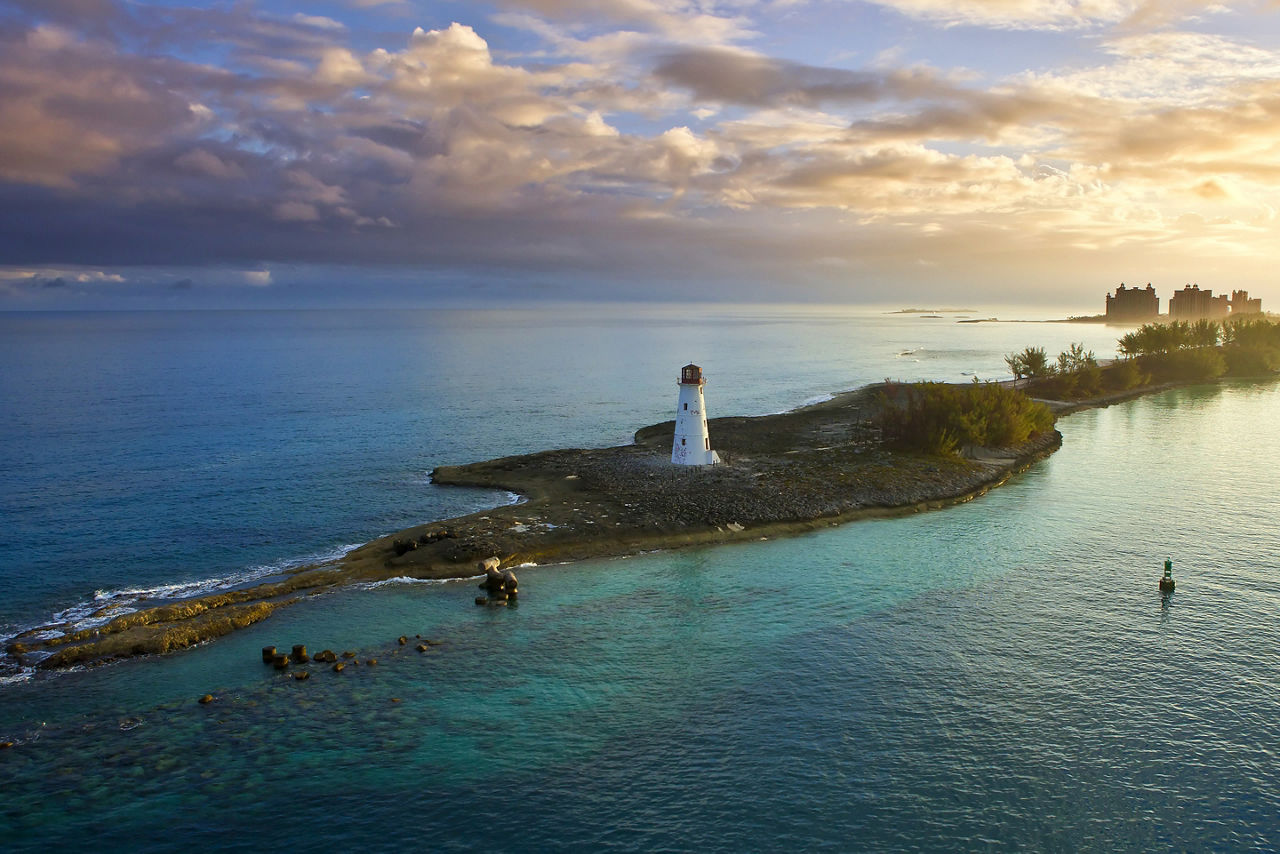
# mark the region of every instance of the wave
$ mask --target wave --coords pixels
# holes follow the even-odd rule
[[[0,672],[0,687],[29,681],[34,677],[36,672],[35,668],[29,667],[17,667],[11,671],[5,670]]]
[[[425,579],[406,576],[399,576],[374,582],[368,582],[352,585],[350,589],[365,590],[377,589],[388,585],[409,584],[428,584],[432,585],[453,583],[463,581],[474,581],[484,578],[483,574],[461,578]]]
[[[308,565],[333,563],[363,544],[347,544],[307,555],[249,567],[242,571],[216,577],[176,583],[95,591],[91,599],[75,604],[55,613],[46,621],[13,630],[5,629],[5,640],[34,631],[33,639],[42,640],[60,637],[67,633],[101,626],[119,616],[165,602],[191,598],[229,590]]]
[[[808,398],[798,405],[790,408],[779,410],[769,414],[776,415],[781,415],[790,413],[804,408],[833,400],[837,396],[833,393],[825,393]]]

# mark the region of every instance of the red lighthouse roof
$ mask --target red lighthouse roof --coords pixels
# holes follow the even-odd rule
[[[681,368],[680,384],[692,384],[699,385],[704,383],[704,379],[702,373],[702,369],[696,365],[691,363]]]

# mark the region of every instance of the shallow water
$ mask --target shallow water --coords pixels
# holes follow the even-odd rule
[[[1236,383],[1172,392],[1062,419],[1063,450],[997,490],[963,506],[904,518],[856,523],[796,538],[522,570],[518,608],[476,609],[473,582],[394,584],[315,596],[225,640],[176,655],[9,685],[0,689],[0,733],[21,743],[0,753],[0,830],[13,850],[214,848],[644,849],[1104,850],[1277,848],[1280,844],[1280,699],[1273,577],[1280,550],[1273,528],[1280,502],[1271,486],[1280,392],[1271,384]],[[379,660],[295,682],[260,664],[259,647],[302,642]],[[1163,603],[1154,585],[1166,554],[1174,559],[1179,592]],[[442,643],[417,653],[416,634]]]

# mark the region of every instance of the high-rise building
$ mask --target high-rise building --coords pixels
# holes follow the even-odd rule
[[[1258,314],[1262,312],[1261,298],[1250,299],[1248,291],[1242,290],[1234,290],[1232,294],[1230,302],[1231,308],[1231,315],[1235,316],[1243,314]]]
[[[1144,288],[1128,288],[1121,282],[1114,295],[1108,294],[1106,298],[1106,319],[1117,321],[1140,321],[1155,320],[1159,313],[1159,299],[1150,283]]]
[[[1197,285],[1193,284],[1173,293],[1169,301],[1169,315],[1171,320],[1196,320],[1204,318],[1219,319],[1227,317],[1232,308],[1230,298],[1225,294],[1215,297],[1210,289],[1201,290]]]

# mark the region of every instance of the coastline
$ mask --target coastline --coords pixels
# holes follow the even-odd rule
[[[262,620],[305,596],[348,584],[393,578],[458,579],[475,576],[477,562],[496,555],[504,568],[629,555],[648,551],[785,536],[862,519],[906,515],[972,500],[1056,451],[1062,439],[1054,429],[1012,449],[967,449],[963,460],[887,450],[872,423],[879,385],[871,385],[781,414],[713,419],[710,433],[726,462],[716,467],[679,469],[669,463],[672,421],[638,429],[633,444],[593,450],[564,449],[437,468],[431,475],[435,483],[507,490],[527,499],[453,519],[425,523],[372,540],[331,564],[298,567],[277,580],[129,612],[95,627],[56,635],[66,627],[46,624],[10,639],[5,649],[13,664],[49,670],[170,652],[217,638]],[[1101,406],[1175,386],[1169,383],[1071,404],[1043,400],[1058,414]]]

